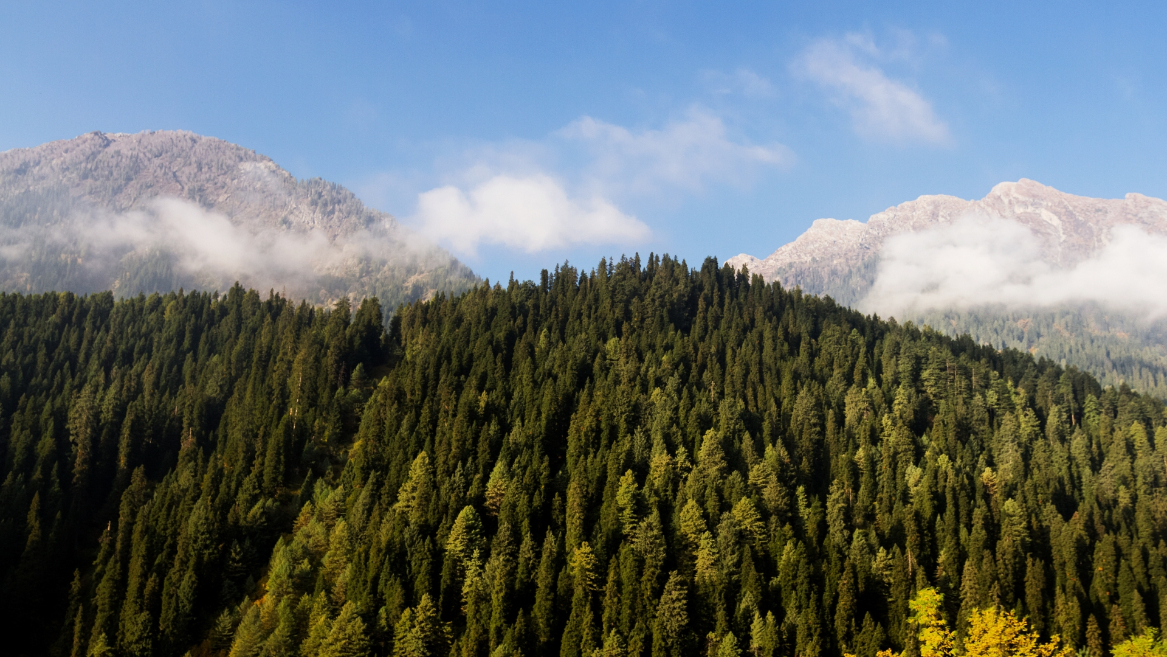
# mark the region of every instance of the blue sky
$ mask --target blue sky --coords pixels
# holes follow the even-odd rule
[[[1027,177],[1082,196],[1117,197],[1131,191],[1167,197],[1167,40],[1162,38],[1167,16],[1161,4],[1043,3],[706,3],[618,2],[565,3],[198,2],[4,3],[0,11],[0,151],[96,131],[184,129],[229,140],[268,155],[299,178],[317,176],[348,185],[366,201],[441,241],[483,276],[529,278],[565,259],[590,267],[604,254],[670,252],[697,264],[705,255],[767,254],[822,217],[861,218],[926,193],[981,198],[995,183]]]

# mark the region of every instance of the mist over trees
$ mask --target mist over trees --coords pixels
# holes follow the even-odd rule
[[[298,180],[262,155],[228,142],[183,131],[157,131],[130,135],[91,133],[76,138],[0,153],[0,289],[30,293],[65,291],[83,294],[112,290],[117,298],[145,293],[195,289],[224,292],[238,281],[248,288],[280,291],[281,295],[326,305],[345,295],[353,300],[376,295],[387,309],[441,292],[458,293],[480,280],[465,265],[384,213],[366,206],[346,187],[319,179]]]
[[[873,655],[882,650],[919,652],[919,624],[909,620],[923,598],[959,642],[979,639],[987,610],[1024,620],[1036,635],[1102,657],[1111,647],[1162,625],[1167,612],[1167,423],[1162,402],[1043,359],[870,317],[708,261],[695,270],[667,256],[606,261],[587,272],[565,265],[533,282],[510,282],[403,306],[385,326],[377,301],[323,310],[235,287],[225,293],[136,296],[0,295],[0,478],[0,623],[16,654],[103,655],[671,655]]]

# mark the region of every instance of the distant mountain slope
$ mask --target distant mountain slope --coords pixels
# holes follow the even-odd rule
[[[804,234],[762,259],[744,253],[726,261],[737,269],[744,265],[752,272],[813,294],[828,294],[840,302],[869,311],[879,309],[867,298],[879,274],[884,245],[896,237],[943,229],[968,216],[1000,219],[1025,227],[1036,239],[1036,257],[1055,272],[1067,270],[1097,255],[1110,244],[1116,227],[1135,227],[1150,236],[1167,235],[1167,201],[1132,193],[1121,199],[1098,199],[1071,195],[1030,180],[997,184],[982,200],[965,200],[950,196],[923,196],[873,215],[867,221],[819,219]],[[930,307],[896,312],[898,319],[925,323],[948,334],[968,333],[980,342],[1020,349],[1092,372],[1105,384],[1125,383],[1167,399],[1167,328],[1162,320],[1150,321],[1143,314],[1092,303],[1037,306]]]
[[[853,220],[820,219],[794,241],[781,247],[763,259],[746,254],[738,255],[726,261],[736,268],[745,265],[768,280],[780,280],[786,285],[799,285],[806,291],[830,295],[838,301],[850,304],[860,301],[875,280],[875,265],[885,240],[896,235],[923,230],[951,222],[970,214],[993,216],[1020,223],[1035,234],[1042,245],[1043,257],[1052,264],[1062,266],[1073,265],[1094,254],[1106,243],[1113,227],[1132,224],[1150,233],[1167,234],[1167,201],[1132,193],[1121,199],[1098,199],[1067,194],[1031,180],[997,184],[983,200],[971,201],[944,195],[928,195],[893,207],[870,217],[866,223]]]
[[[110,288],[120,295],[182,288],[225,289],[237,280],[260,289],[274,288],[318,303],[344,296],[378,295],[387,307],[442,291],[459,291],[478,279],[451,255],[419,238],[387,214],[368,208],[345,187],[319,179],[299,181],[265,156],[222,140],[178,130],[127,134],[90,133],[73,139],[0,153],[0,288],[25,292],[68,290],[85,293]]]

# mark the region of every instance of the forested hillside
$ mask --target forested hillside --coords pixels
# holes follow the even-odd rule
[[[1021,352],[997,350],[872,318],[707,261],[697,270],[663,256],[601,264],[589,273],[564,266],[534,282],[510,282],[402,307],[385,330],[376,302],[324,312],[234,288],[226,296],[0,296],[0,381],[4,482],[0,488],[0,624],[17,652],[69,655],[562,655],[833,655],[916,649],[908,602],[932,586],[944,596],[941,612],[961,635],[978,610],[998,606],[1028,617],[1031,627],[1102,657],[1112,644],[1161,624],[1167,613],[1167,432],[1162,403]]]
[[[1105,385],[1118,386],[1124,384],[1139,391],[1167,401],[1167,321],[1101,307],[1097,304],[1080,303],[1051,308],[1032,307],[1016,309],[990,304],[970,309],[936,309],[900,313],[898,319],[928,326],[954,338],[968,334],[978,343],[1001,349],[1015,349],[1090,373]],[[877,259],[872,258],[846,271],[819,271],[811,268],[791,275],[781,271],[774,278],[813,294],[829,295],[842,305],[859,306],[869,290],[877,268]]]
[[[39,655],[51,644],[59,654],[182,654],[206,631],[204,617],[224,599],[236,603],[254,570],[256,578],[275,539],[298,509],[296,489],[307,464],[327,470],[334,445],[354,430],[367,362],[381,359],[382,313],[376,300],[366,301],[352,318],[344,301],[331,314],[235,288],[223,296],[203,294],[140,297],[115,302],[109,293],[83,298],[70,294],[0,295],[0,406],[3,424],[3,482],[0,486],[0,612],[8,651]]]
[[[1138,391],[1167,401],[1167,323],[1162,319],[1150,320],[1104,309],[1092,303],[1053,309],[1008,310],[1001,307],[968,311],[935,311],[917,314],[910,319],[954,336],[967,334],[977,342],[998,348],[1019,349],[1064,365],[1072,365],[1092,374],[1104,385],[1118,386],[1124,383]]]

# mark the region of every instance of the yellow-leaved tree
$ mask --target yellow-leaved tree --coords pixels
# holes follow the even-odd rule
[[[1158,630],[1154,628],[1148,628],[1143,634],[1129,639],[1113,647],[1112,652],[1112,657],[1167,657],[1167,644],[1162,641]]]
[[[964,654],[970,657],[1070,657],[1073,653],[1068,647],[1060,646],[1059,636],[1053,635],[1048,643],[1040,643],[1040,636],[1030,629],[1026,620],[1017,618],[1013,612],[1005,612],[993,608],[975,610],[970,614],[968,634],[964,641]]]
[[[944,596],[933,588],[924,588],[908,603],[912,613],[911,622],[916,627],[920,657],[1050,657],[1069,657],[1073,654],[1069,648],[1060,645],[1060,639],[1055,635],[1047,643],[1041,643],[1039,634],[1030,629],[1026,620],[1017,618],[1014,613],[990,608],[973,611],[969,618],[968,631],[962,645],[958,648],[955,632],[950,629],[941,612]],[[1120,655],[1116,647],[1115,657],[1167,657],[1167,652],[1132,652]],[[878,657],[903,657],[890,650],[878,652]]]
[[[948,657],[954,654],[954,632],[948,629],[946,621],[941,613],[943,594],[930,587],[920,590],[909,603],[909,607],[912,612],[911,623],[917,627],[917,637],[920,644],[919,648],[921,657]]]

